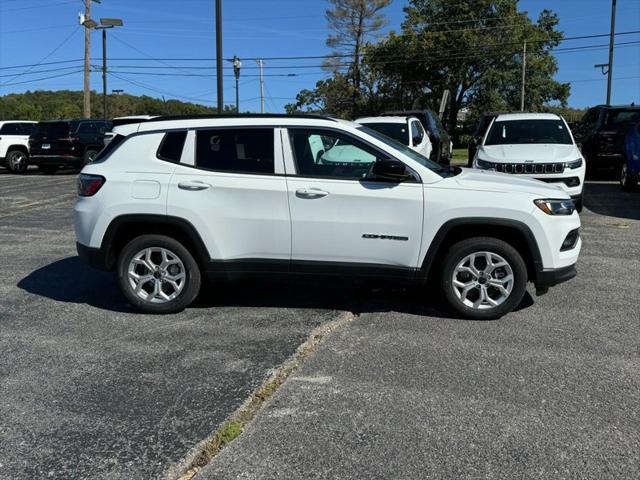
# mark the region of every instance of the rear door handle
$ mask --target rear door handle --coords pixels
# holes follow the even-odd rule
[[[329,195],[329,192],[316,188],[303,188],[296,191],[296,196],[303,198],[313,199],[317,198],[321,198]]]
[[[208,189],[212,186],[211,185],[203,182],[197,181],[188,181],[186,182],[181,182],[178,184],[178,188],[189,191],[200,191]]]

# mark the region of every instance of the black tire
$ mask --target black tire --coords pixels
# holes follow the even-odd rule
[[[39,165],[38,168],[40,171],[46,174],[52,174],[56,172],[60,166],[56,165]]]
[[[580,213],[582,212],[584,204],[583,203],[584,192],[578,198],[574,200],[574,204],[577,212]]]
[[[633,191],[637,188],[638,184],[638,180],[632,173],[628,171],[628,166],[625,161],[621,166],[619,179],[620,185],[623,191]]]
[[[95,157],[98,153],[98,151],[93,149],[87,149],[85,152],[82,165],[81,164],[81,168],[88,164],[92,162]]]
[[[201,285],[201,275],[200,268],[189,250],[176,240],[170,237],[159,235],[143,235],[130,241],[123,249],[118,259],[117,266],[118,283],[127,300],[137,309],[145,313],[160,314],[176,313],[185,309],[198,295]],[[157,249],[165,249],[180,260],[184,269],[184,282],[181,290],[176,297],[170,300],[166,300],[162,303],[155,303],[143,298],[136,293],[129,279],[129,265],[138,254],[148,248]],[[145,286],[147,290],[152,289],[148,282],[156,282],[156,279],[150,279]],[[146,272],[146,267],[141,267]],[[166,293],[176,293],[171,291]]]
[[[514,310],[521,302],[526,291],[527,281],[527,269],[523,259],[516,249],[509,244],[499,239],[488,237],[474,237],[459,242],[453,245],[446,254],[442,264],[441,277],[441,284],[445,298],[449,306],[457,313],[466,318],[476,320],[486,320],[497,319]],[[510,292],[498,306],[482,309],[466,305],[456,292],[456,288],[453,284],[453,276],[457,266],[468,256],[480,252],[487,252],[502,257],[512,270],[513,280]],[[486,290],[495,296],[495,287],[488,286]],[[499,278],[494,272],[506,272],[505,267],[499,267],[493,272]],[[481,287],[476,287],[468,292],[470,293],[479,292]]]
[[[28,167],[28,154],[21,150],[10,150],[6,156],[6,166],[9,171],[16,174],[24,174]]]

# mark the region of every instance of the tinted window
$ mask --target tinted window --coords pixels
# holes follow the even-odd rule
[[[412,121],[411,124],[411,134],[415,145],[419,144],[422,142],[424,135],[423,131],[420,127],[420,123],[416,121]]]
[[[5,123],[0,129],[0,134],[9,135],[21,135],[22,131],[21,127],[19,123]]]
[[[35,124],[31,123],[22,123],[21,126],[22,134],[25,135],[30,135],[34,132],[35,128]]]
[[[178,132],[170,132],[166,133],[160,146],[157,155],[160,159],[176,163],[180,161],[187,133],[186,131],[182,131]],[[118,135],[116,138],[122,136]],[[111,145],[112,141],[109,145]]]
[[[610,110],[607,114],[606,124],[611,125],[627,123],[634,123],[640,120],[640,110]]]
[[[92,122],[84,122],[79,125],[77,132],[79,134],[94,134],[98,132],[96,124]]]
[[[559,120],[514,120],[506,121],[494,122],[488,135],[485,145],[524,144],[573,144],[571,137],[564,123]]]
[[[250,128],[246,129],[231,129],[201,130],[197,132],[196,157],[196,165],[201,168],[228,172],[261,173],[265,174],[274,172],[274,134],[273,129],[265,129]]]
[[[305,176],[350,179],[360,179],[366,176],[372,164],[376,161],[378,156],[375,151],[354,139],[344,135],[331,131],[304,129],[290,129],[290,139],[294,152],[298,173]]]
[[[588,111],[587,111],[582,120],[584,124],[591,124],[595,123],[598,119],[599,113],[599,109],[592,109]]]
[[[407,145],[409,140],[406,124],[396,123],[366,123],[365,125],[371,129],[375,130],[395,140]]]
[[[69,123],[65,122],[42,122],[37,125],[35,133],[38,134],[48,136],[68,136],[70,131],[70,127]]]

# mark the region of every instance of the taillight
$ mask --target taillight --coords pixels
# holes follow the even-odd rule
[[[78,195],[83,197],[87,197],[95,195],[100,189],[106,181],[104,177],[97,175],[83,174],[78,175]]]

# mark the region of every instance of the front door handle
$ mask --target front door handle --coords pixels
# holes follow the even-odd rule
[[[212,186],[211,185],[203,182],[197,181],[188,181],[186,182],[181,182],[178,184],[178,188],[189,191],[200,191],[208,189]]]
[[[300,198],[305,198],[310,199],[321,198],[329,195],[329,192],[316,188],[303,188],[296,191],[296,195]]]

